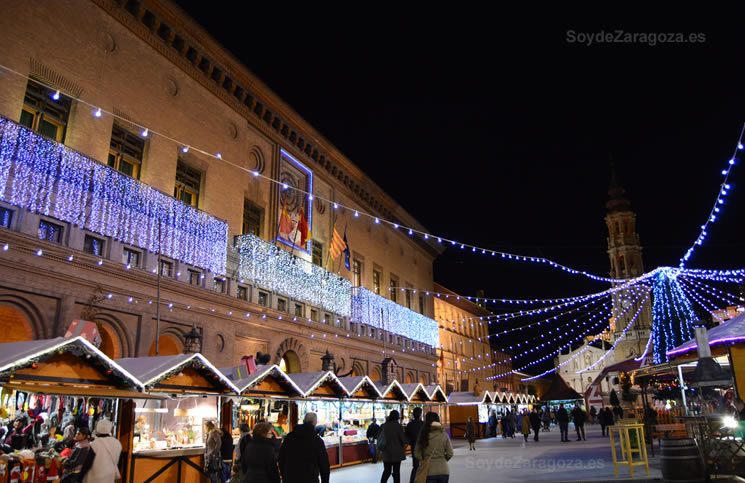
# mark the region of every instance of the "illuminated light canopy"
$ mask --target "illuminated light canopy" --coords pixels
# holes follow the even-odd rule
[[[247,234],[236,237],[236,248],[240,254],[239,275],[242,279],[252,281],[257,285],[271,291],[279,293],[295,299],[304,301],[343,316],[351,316],[351,282],[320,267],[298,258],[278,247],[252,235]]]
[[[62,220],[123,242],[143,248],[222,275],[226,273],[228,227],[227,223],[165,194],[151,187],[4,118],[0,118],[0,198],[23,208]]]
[[[693,338],[694,330],[694,322],[698,320],[689,300],[683,291],[678,280],[681,271],[674,269],[666,268],[659,271],[655,278],[654,289],[654,297],[652,311],[653,324],[652,333],[654,340],[654,362],[657,364],[669,361],[667,352]]]
[[[352,321],[365,324],[386,331],[435,347],[439,347],[439,328],[437,322],[427,317],[361,287],[355,287],[353,291],[352,304]]]

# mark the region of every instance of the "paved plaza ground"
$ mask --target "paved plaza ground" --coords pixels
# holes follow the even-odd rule
[[[515,439],[490,438],[477,441],[477,451],[469,451],[465,440],[453,440],[454,456],[450,462],[450,483],[536,482],[603,481],[611,480],[620,481],[629,480],[629,467],[619,467],[619,477],[614,475],[611,451],[608,438],[602,436],[599,425],[586,425],[586,441],[576,441],[576,434],[570,424],[570,443],[561,443],[558,427],[552,427],[550,432],[540,433],[540,442],[533,442],[532,437],[524,448],[522,435],[516,435]],[[331,476],[331,483],[353,482],[357,483],[378,482],[383,470],[382,463],[373,464],[369,463],[333,470]],[[635,480],[661,480],[659,457],[656,450],[654,458],[649,454],[650,472],[648,477],[643,467],[635,467]],[[401,483],[408,483],[411,470],[411,457],[401,464]]]

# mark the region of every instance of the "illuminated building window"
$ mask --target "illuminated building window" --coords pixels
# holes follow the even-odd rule
[[[84,244],[84,250],[85,252],[99,257],[104,256],[104,248],[105,244],[104,240],[89,235],[85,235]]]
[[[176,178],[174,192],[174,197],[189,205],[196,207],[198,206],[198,199],[200,194],[201,178],[201,172],[188,166],[179,159],[177,165]]]
[[[109,166],[124,174],[134,178],[139,179],[144,149],[144,143],[143,139],[114,123],[112,130],[108,160],[108,166]]]
[[[140,267],[141,252],[124,247],[122,255],[122,263],[131,267],[138,268]]]
[[[251,234],[258,237],[261,237],[264,215],[264,209],[248,200],[244,199],[243,221],[242,228],[242,234]]]
[[[39,239],[56,243],[61,243],[62,239],[62,235],[63,227],[59,225],[43,220],[39,224],[38,237]]]
[[[56,91],[43,86],[33,80],[29,80],[26,91],[20,119],[21,124],[37,132],[58,142],[64,142],[65,135],[71,104],[70,98],[63,95],[56,96]],[[58,97],[57,101],[52,97]]]

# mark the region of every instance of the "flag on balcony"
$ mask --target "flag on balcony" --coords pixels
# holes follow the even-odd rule
[[[301,210],[297,229],[300,233],[301,237],[300,246],[305,247],[308,240],[312,237],[307,219],[306,219],[304,211],[304,206]]]
[[[344,237],[343,235],[343,240],[345,247],[344,251],[345,257],[345,268],[350,271],[350,252],[346,234],[346,228],[345,226]]]
[[[282,237],[288,238],[290,233],[293,229],[293,223],[286,209],[286,198],[283,204],[279,224],[279,231]]]
[[[346,243],[338,233],[334,224],[332,239],[330,244],[329,253],[331,260],[335,260],[343,250],[344,252],[347,248]]]

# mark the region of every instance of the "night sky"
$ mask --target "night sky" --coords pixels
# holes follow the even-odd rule
[[[731,157],[745,119],[745,75],[740,36],[735,28],[630,23],[565,21],[547,14],[552,23],[525,22],[474,11],[463,17],[444,11],[439,18],[426,21],[415,14],[348,13],[348,21],[317,20],[295,15],[292,21],[235,10],[228,16],[218,2],[204,2],[216,16],[204,6],[183,5],[190,15],[432,233],[490,249],[546,258],[605,277],[609,269],[604,218],[612,155],[619,178],[635,210],[646,270],[665,265],[674,266],[696,238],[713,205],[727,160]],[[505,262],[451,248],[435,262],[435,280],[462,295],[473,295],[482,288],[488,297],[540,298],[577,295],[604,290],[608,285],[532,264]],[[704,246],[698,248],[689,265],[695,268],[740,268],[745,266],[741,226],[745,220],[745,167],[738,163],[729,181],[733,189]],[[705,36],[705,42],[650,45],[643,43],[586,45],[568,42],[569,31],[594,33],[622,29],[626,32],[678,32]]]

